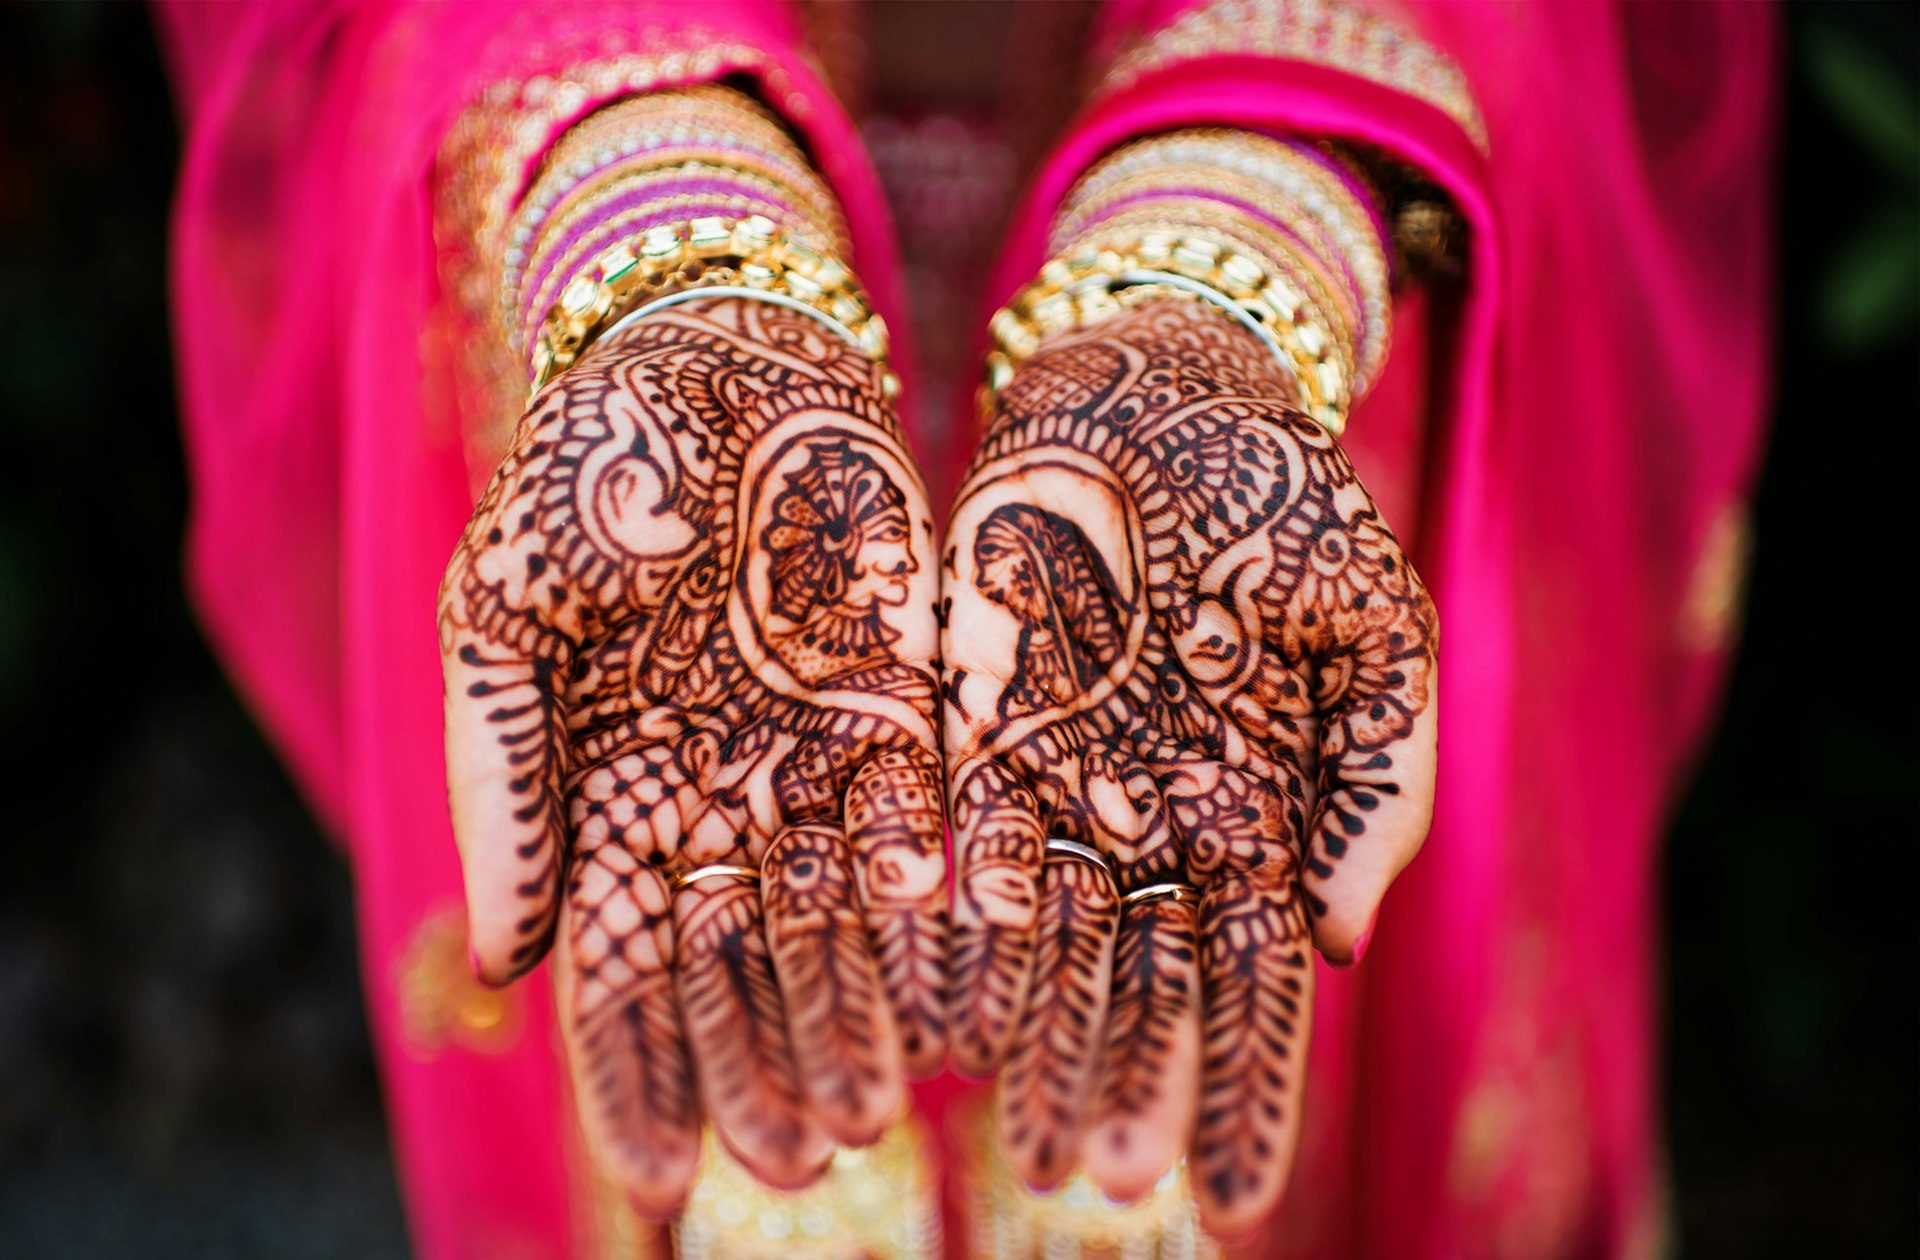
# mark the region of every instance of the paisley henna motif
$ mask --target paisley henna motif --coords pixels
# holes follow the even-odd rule
[[[955,502],[944,559],[944,715],[959,890],[954,941],[956,1059],[971,1072],[1003,1063],[1003,1123],[1015,1167],[1031,1180],[1053,1181],[1080,1159],[1110,1193],[1136,1194],[1185,1148],[1208,1222],[1230,1231],[1256,1222],[1279,1198],[1293,1145],[1310,1004],[1311,946],[1347,959],[1385,887],[1423,838],[1431,807],[1436,621],[1429,599],[1336,443],[1286,402],[1292,389],[1256,339],[1205,304],[1156,299],[1089,329],[1059,336],[1015,372]],[[1030,912],[1036,856],[1045,834],[1091,844],[1112,862],[1119,893],[1190,881],[1203,891],[1202,904],[1148,898],[1128,905],[1114,941],[1113,905],[1101,916],[1092,890],[1058,882],[1051,862],[1037,914]],[[1106,1057],[1097,1096],[1084,1057],[1091,1043]]]
[[[746,1165],[774,1184],[799,1185],[822,1168],[834,1139],[869,1142],[898,1105],[903,1048],[914,1066],[937,1064],[946,1049],[946,895],[935,725],[933,526],[925,496],[871,362],[811,321],[763,304],[718,300],[659,313],[606,340],[535,400],[447,570],[438,617],[446,672],[451,798],[466,871],[476,966],[498,983],[533,967],[558,929],[562,946],[556,984],[589,1139],[645,1211],[671,1210],[692,1179],[702,1110]],[[676,878],[713,864],[753,869],[766,862],[765,883],[716,874],[671,891]]]

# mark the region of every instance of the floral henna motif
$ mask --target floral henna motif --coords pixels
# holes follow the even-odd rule
[[[535,400],[447,570],[439,610],[447,693],[450,792],[466,875],[476,966],[498,982],[531,968],[559,930],[558,994],[589,1138],[646,1211],[670,1210],[692,1178],[702,1106],[730,1148],[767,1180],[797,1185],[819,1170],[833,1137],[870,1140],[898,1097],[902,1033],[915,1063],[937,1062],[945,1048],[946,905],[935,726],[932,516],[871,361],[808,320],[759,303],[719,300],[656,314],[600,344]],[[676,878],[713,864],[755,870],[765,861],[767,886],[716,873],[670,893]]]
[[[1419,845],[1431,807],[1436,620],[1429,599],[1336,443],[1288,404],[1290,385],[1257,341],[1205,304],[1161,299],[1052,342],[1015,373],[956,499],[944,558],[944,708],[959,879],[953,962],[956,1056],[972,1071],[1006,1060],[1026,1092],[1013,1160],[1029,1179],[1055,1175],[1083,1149],[1088,1168],[1110,1192],[1134,1193],[1177,1153],[1194,1116],[1195,1186],[1208,1220],[1224,1228],[1252,1223],[1278,1199],[1296,1127],[1313,943],[1344,958],[1388,882]],[[972,888],[1022,890],[1030,849],[1045,834],[1093,845],[1111,861],[1119,893],[1190,881],[1203,891],[1203,905],[1150,900],[1128,906],[1114,967],[1103,1086],[1094,1102],[1039,1088],[1041,1058],[1064,1053],[1044,1007],[1059,994],[1105,986],[1110,946],[1087,906],[1060,903],[1050,880],[1034,927],[1016,913],[992,927]]]

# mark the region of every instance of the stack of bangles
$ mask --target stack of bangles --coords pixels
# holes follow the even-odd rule
[[[1240,131],[1202,129],[1171,132],[1129,144],[1097,162],[1072,188],[1053,224],[1050,262],[992,318],[983,392],[983,410],[1049,335],[1097,323],[1143,299],[1183,294],[1218,307],[1259,337],[1296,383],[1298,406],[1338,437],[1353,400],[1365,392],[1386,357],[1390,312],[1389,236],[1379,197],[1357,166],[1328,148]]]
[[[1061,859],[1082,861],[1098,869],[1118,894],[1118,885],[1108,859],[1092,847],[1076,841],[1050,837],[1045,845],[1047,860]],[[1117,896],[1119,903],[1124,907],[1161,899],[1181,903],[1193,903],[1199,900],[1198,890],[1190,883],[1167,881],[1145,885]]]
[[[740,91],[718,86],[698,86],[625,98],[576,124],[555,144],[508,223],[500,280],[500,315],[509,345],[526,356],[530,388],[535,392],[573,364],[592,342],[654,311],[699,298],[733,296],[779,305],[815,320],[880,364],[889,395],[898,385],[887,365],[888,331],[844,261],[848,238],[837,202],[777,118]]]

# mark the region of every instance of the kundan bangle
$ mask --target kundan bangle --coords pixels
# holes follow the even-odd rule
[[[1049,234],[1053,259],[992,320],[983,402],[988,404],[1047,335],[1097,322],[1144,299],[1178,295],[1211,303],[1241,323],[1264,343],[1297,383],[1297,405],[1337,436],[1353,402],[1374,378],[1386,353],[1390,307],[1386,230],[1377,194],[1360,169],[1338,151],[1226,128],[1173,131],[1130,143],[1101,159],[1068,191]]]
[[[989,402],[1049,335],[1102,322],[1158,288],[1184,291],[1218,307],[1260,336],[1298,385],[1297,405],[1336,436],[1342,432],[1351,395],[1350,378],[1338,361],[1334,336],[1303,309],[1303,294],[1273,269],[1249,254],[1225,249],[1202,237],[1150,231],[1134,239],[1104,240],[1084,254],[1054,259],[989,322],[994,349],[987,355],[985,387]]]
[[[609,248],[569,281],[541,324],[533,352],[533,390],[537,390],[574,363],[593,341],[629,313],[680,291],[723,287],[730,292],[777,297],[780,305],[799,305],[828,319],[883,369],[883,386],[889,398],[898,394],[898,379],[886,368],[890,340],[884,320],[874,311],[850,270],[839,260],[815,250],[768,219],[757,215],[739,219],[705,217],[678,224],[658,225]]]

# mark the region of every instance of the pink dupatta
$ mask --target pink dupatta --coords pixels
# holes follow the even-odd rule
[[[1420,169],[1450,194],[1470,231],[1470,278],[1458,311],[1437,312],[1417,289],[1398,303],[1395,352],[1382,382],[1354,413],[1347,444],[1435,591],[1445,635],[1437,820],[1425,850],[1388,896],[1367,962],[1352,974],[1321,970],[1298,1171],[1279,1222],[1247,1255],[1422,1258],[1652,1255],[1660,1234],[1654,858],[1666,808],[1704,726],[1721,672],[1768,382],[1774,29],[1770,10],[1745,3],[1382,4],[1374,16],[1321,0],[1115,0],[1106,10],[1102,43],[1160,48],[1089,105],[1043,167],[1011,229],[990,297],[1001,301],[1039,267],[1050,216],[1080,171],[1121,140],[1173,127],[1213,123],[1363,143]],[[1409,44],[1420,41],[1457,65],[1472,102]]]

